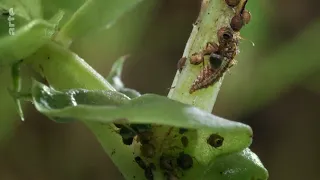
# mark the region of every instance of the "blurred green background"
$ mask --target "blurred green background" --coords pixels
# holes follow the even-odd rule
[[[242,37],[249,40],[243,40],[240,46],[241,53],[237,56],[238,64],[231,69],[231,75],[226,75],[213,113],[219,116],[249,124],[254,129],[254,140],[251,148],[260,158],[269,171],[271,180],[318,180],[318,162],[320,158],[320,147],[317,133],[320,126],[320,59],[319,49],[320,45],[320,13],[317,9],[319,2],[314,0],[297,1],[279,0],[249,0],[247,8],[252,14],[252,21],[242,29]],[[177,62],[181,56],[199,11],[201,0],[145,0],[117,21],[111,28],[107,25],[95,32],[74,41],[71,48],[83,58],[100,73],[106,76],[115,60],[122,55],[131,54],[124,67],[123,80],[127,86],[143,93],[156,93],[166,96],[175,74]],[[73,179],[78,180],[123,179],[90,131],[82,123],[57,124],[36,112],[32,105],[25,104],[26,122],[21,122],[18,118],[13,101],[6,91],[11,85],[9,68],[1,67],[0,80],[0,180],[38,180]],[[44,17],[49,17],[60,8],[65,10],[68,17],[85,1],[42,0]],[[8,26],[6,19],[0,19],[2,30]],[[31,79],[25,79],[23,83],[27,84]],[[249,41],[255,42],[254,48]],[[24,74],[30,73],[25,70]]]

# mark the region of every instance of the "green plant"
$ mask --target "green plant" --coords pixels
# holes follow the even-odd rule
[[[124,145],[122,139],[113,123],[121,123],[124,127],[129,128],[127,123],[137,124],[138,131],[141,125],[152,124],[152,141],[157,153],[150,158],[142,158],[156,165],[156,169],[153,173],[155,179],[163,179],[164,171],[160,169],[159,158],[164,154],[177,157],[181,151],[195,158],[192,169],[184,171],[175,169],[176,176],[181,176],[181,179],[193,179],[201,177],[201,179],[267,179],[268,174],[256,155],[248,149],[252,139],[252,131],[250,127],[241,123],[231,121],[215,116],[210,113],[217,97],[221,82],[191,95],[188,92],[192,82],[200,71],[200,67],[193,67],[187,63],[181,74],[178,72],[173,84],[176,87],[171,90],[167,98],[152,94],[141,95],[137,91],[124,87],[120,77],[125,57],[120,58],[115,64],[106,80],[92,68],[81,58],[68,48],[75,38],[97,31],[101,26],[113,23],[119,16],[138,3],[140,1],[114,1],[92,0],[86,2],[72,15],[68,16],[66,12],[58,11],[51,19],[43,16],[39,1],[26,1],[22,4],[17,1],[4,1],[0,4],[2,8],[7,9],[13,7],[17,10],[15,14],[17,21],[25,26],[16,30],[14,35],[3,37],[0,43],[0,63],[4,66],[12,66],[14,87],[10,92],[16,101],[19,113],[23,119],[20,100],[28,100],[33,102],[37,110],[57,122],[68,122],[76,120],[80,120],[87,125],[96,136],[106,152],[127,179],[145,179],[145,173],[133,160],[138,154],[140,157],[140,144],[134,142],[133,146]],[[203,7],[199,16],[198,23],[194,28],[183,55],[189,57],[192,53],[202,50],[207,41],[215,41],[218,28],[228,25],[234,13],[222,0],[209,0]],[[34,80],[30,92],[21,93],[19,71],[21,63],[26,64],[41,75],[48,83],[50,87]],[[179,128],[186,128],[190,130],[186,134],[189,140],[188,147],[181,149]],[[207,139],[212,134],[217,134],[224,138],[216,148],[207,144]],[[34,9],[38,11],[30,11]]]

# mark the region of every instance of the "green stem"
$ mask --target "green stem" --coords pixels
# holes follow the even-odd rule
[[[217,42],[217,32],[220,28],[225,26],[229,26],[230,21],[234,14],[231,8],[226,5],[224,1],[218,0],[210,0],[204,12],[203,9],[198,20],[198,24],[194,26],[191,34],[184,51],[183,57],[190,57],[194,53],[199,52],[205,47],[207,42]],[[193,82],[199,74],[202,67],[201,65],[197,66],[191,65],[190,64],[188,59],[184,68],[180,74],[178,70],[173,82],[172,87],[176,87],[169,92],[168,97],[179,101],[187,104],[191,104],[204,110],[211,112],[214,104],[221,85],[222,79],[217,83],[213,86],[197,91],[192,94],[189,93],[189,90]]]
[[[211,112],[217,97],[223,78],[218,82],[212,86],[197,91],[192,94],[188,93],[193,82],[199,74],[202,67],[201,65],[196,66],[190,64],[189,59],[193,53],[199,52],[205,48],[207,42],[218,42],[217,37],[217,31],[222,27],[229,26],[230,21],[234,14],[231,8],[222,0],[210,0],[205,4],[203,5],[199,16],[197,22],[194,26],[192,32],[184,50],[183,57],[187,57],[186,65],[181,72],[177,71],[176,75],[172,84],[173,89],[169,92],[168,97],[181,102],[195,106],[208,112]],[[200,139],[205,139],[210,135],[203,131],[197,130],[197,140],[194,146],[195,148],[192,155],[197,159],[202,159],[200,166],[196,166],[187,172],[188,179],[199,179],[199,176],[203,175],[206,168],[211,164],[214,159],[210,153],[203,153],[205,148],[210,152],[207,145]]]

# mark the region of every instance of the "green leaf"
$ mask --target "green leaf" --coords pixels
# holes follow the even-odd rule
[[[125,0],[110,1],[100,0],[89,0],[81,6],[74,14],[61,30],[56,39],[60,43],[67,47],[71,44],[73,39],[78,38],[90,33],[99,28],[106,27],[110,26],[110,24],[114,23],[117,19],[131,8],[142,0],[129,0],[131,1]]]
[[[11,8],[12,8],[14,13],[26,19],[27,20],[37,19],[41,19],[42,17],[42,11],[41,0],[1,0],[0,3],[0,8],[3,8],[8,10]]]
[[[1,38],[0,43],[0,65],[8,65],[13,64],[26,57],[30,55],[40,48],[41,46],[49,41],[53,34],[55,29],[55,26],[45,21],[41,20],[34,20],[29,23],[20,29],[18,30],[13,29],[14,34]]]
[[[123,65],[125,61],[128,56],[122,56],[115,62],[114,62],[110,72],[109,73],[107,78],[105,79],[117,90],[124,88],[124,85],[121,79],[122,69],[123,69]]]
[[[206,172],[203,179],[209,179],[230,180],[264,180],[268,179],[268,172],[261,162],[257,155],[250,150],[251,149],[246,148],[246,149],[240,152],[218,157],[212,166],[209,167],[209,171]]]
[[[116,91],[89,90],[83,89],[76,89],[64,91],[62,92],[56,91],[52,88],[50,88],[34,80],[33,83],[33,88],[32,95],[33,93],[34,102],[40,102],[35,104],[36,106],[39,105],[39,109],[59,109],[71,106],[76,106],[79,104],[86,104],[95,106],[102,105],[107,105],[111,107],[115,107],[125,103],[125,102],[130,101],[128,97]],[[71,117],[67,117],[51,116],[51,119],[57,122],[67,122],[72,121],[76,118]]]
[[[150,94],[140,96],[131,100],[124,95],[113,91],[92,91],[80,89],[72,89],[65,92],[57,91],[42,84],[34,82],[32,90],[33,99],[36,109],[49,117],[59,118],[76,119],[90,121],[95,121],[105,123],[111,123],[117,119],[128,119],[129,123],[140,124],[154,124],[165,125],[195,129],[200,129],[209,133],[217,133],[224,137],[223,146],[218,150],[214,151],[210,146],[206,144],[206,139],[202,139],[207,146],[206,153],[210,153],[215,155],[228,153],[238,151],[243,149],[251,144],[252,131],[250,127],[241,123],[231,121],[223,119],[191,106],[161,96]]]
[[[141,94],[137,91],[133,89],[127,88],[125,88],[124,84],[121,79],[122,69],[123,69],[123,65],[128,56],[127,54],[127,56],[123,56],[121,57],[114,63],[108,76],[106,79],[116,90],[122,93],[127,95],[128,97],[133,98],[141,96]]]

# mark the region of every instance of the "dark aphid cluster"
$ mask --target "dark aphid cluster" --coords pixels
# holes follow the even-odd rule
[[[134,161],[135,159],[135,161],[139,166],[140,167],[144,170],[144,174],[147,180],[152,180],[154,179],[153,174],[153,170],[157,169],[156,168],[154,164],[152,163],[151,163],[147,166],[145,162],[141,159],[142,158],[138,156],[136,157],[135,157]]]
[[[193,159],[190,155],[183,152],[180,152],[178,156],[166,155],[161,155],[160,158],[160,167],[164,172],[164,176],[165,176],[167,180],[177,180],[179,179],[178,172],[180,172],[183,170],[187,170],[193,167]]]
[[[215,148],[221,147],[223,145],[224,139],[223,137],[217,134],[211,134],[207,139],[207,143],[211,146]]]
[[[145,124],[132,124],[134,125],[124,124],[114,123],[115,126],[120,129],[119,130],[118,133],[121,135],[123,143],[126,145],[131,145],[133,141],[134,137],[138,136],[138,137],[141,141],[142,142],[150,142],[148,141],[152,138],[148,135],[152,136],[151,127],[151,125]]]
[[[178,167],[177,162],[177,158],[173,156],[169,155],[161,155],[160,158],[160,167],[162,171],[163,169],[164,175],[166,178],[166,180],[177,180],[179,179],[177,173]]]

